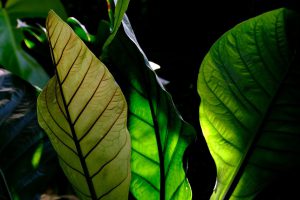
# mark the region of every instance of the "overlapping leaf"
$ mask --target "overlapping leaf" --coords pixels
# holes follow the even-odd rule
[[[295,54],[295,44],[287,41],[291,33],[300,36],[296,29],[299,25],[299,20],[291,11],[284,9],[279,9],[264,14],[240,24],[226,33],[215,43],[206,56],[200,68],[198,83],[198,90],[201,98],[200,113],[200,120],[202,129],[212,155],[216,163],[218,173],[216,187],[211,199],[252,199],[271,182],[284,175],[297,172],[300,165],[300,144],[299,140],[300,132],[300,94],[299,90],[300,84],[299,77],[300,73],[299,60]]]
[[[122,25],[112,42],[104,52],[107,52],[101,56],[106,59],[114,73],[119,75],[118,80],[127,99],[129,106],[128,126],[132,141],[132,157],[131,162],[132,180],[130,189],[133,195],[139,200],[146,199],[162,199],[191,199],[192,194],[191,189],[185,174],[185,167],[182,160],[185,149],[195,136],[195,132],[193,128],[182,120],[173,103],[170,96],[159,82],[154,72],[150,69],[148,61],[137,42],[126,15],[122,21]]]
[[[19,76],[35,85],[42,87],[47,82],[48,78],[47,74],[45,72],[35,59],[29,55],[22,49],[21,44],[23,37],[22,32],[17,29],[17,19],[21,18],[40,17],[46,17],[50,8],[55,10],[65,17],[64,9],[59,0],[46,0],[42,3],[38,0],[8,0],[5,5],[0,4],[0,64],[13,73]]]
[[[112,76],[102,62],[98,60],[78,37],[69,26],[64,23],[52,10],[48,16],[46,25],[53,61],[56,66],[56,75],[51,79],[42,92],[38,100],[38,119],[40,124],[46,131],[58,155],[61,166],[77,193],[80,199],[127,199],[130,180],[130,137],[128,133],[126,125],[127,121],[127,105],[124,97],[119,87],[114,80]]]
[[[103,46],[103,48],[106,48],[112,41],[117,33],[122,22],[123,17],[127,9],[129,4],[129,0],[107,0],[108,11],[110,19],[111,27],[111,33]],[[114,6],[115,4],[115,8],[114,11],[112,11],[112,6]],[[112,14],[113,12],[113,17],[112,18]]]
[[[3,172],[1,178],[3,182],[5,177],[8,187],[13,199],[31,200],[46,190],[52,180],[53,179],[57,178],[57,173],[59,168],[55,153],[50,144],[50,142],[42,130],[37,124],[36,109],[36,103],[37,95],[34,87],[14,75],[11,75],[7,70],[0,69],[0,168]],[[4,199],[3,195],[0,199]]]

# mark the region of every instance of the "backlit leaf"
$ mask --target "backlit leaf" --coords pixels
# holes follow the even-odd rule
[[[118,80],[126,97],[129,106],[128,127],[132,141],[132,157],[131,162],[132,180],[130,188],[133,195],[139,200],[176,199],[182,199],[187,200],[192,198],[191,189],[185,174],[186,167],[183,163],[183,155],[185,150],[189,144],[195,137],[195,131],[192,127],[182,120],[175,107],[170,95],[159,82],[155,73],[151,70],[149,62],[138,44],[126,15],[122,20],[122,25],[109,47],[103,51],[107,53],[102,55],[110,65],[110,67],[118,76]]]
[[[294,176],[300,167],[300,143],[299,139],[300,133],[300,75],[299,60],[295,54],[296,50],[295,43],[292,39],[299,38],[299,33],[295,29],[300,26],[299,19],[291,11],[284,9],[278,9],[248,20],[238,25],[223,35],[212,47],[201,65],[198,82],[198,91],[201,97],[200,114],[200,123],[209,148],[217,166],[217,183],[211,199],[254,199],[269,184],[285,176]],[[293,33],[296,38],[289,38]]]
[[[53,61],[56,67],[56,75],[51,79],[43,90],[38,99],[38,119],[40,124],[49,136],[53,146],[57,152],[61,166],[80,199],[127,199],[130,180],[130,137],[128,133],[126,125],[127,121],[127,105],[124,97],[119,87],[108,70],[101,61],[97,59],[67,24],[66,24],[52,11],[50,11],[47,20],[46,25]]]

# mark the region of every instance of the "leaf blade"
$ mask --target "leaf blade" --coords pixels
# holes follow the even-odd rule
[[[281,164],[286,163],[286,159],[280,156],[278,160],[274,159],[274,155],[282,155],[272,147],[273,152],[269,150],[273,142],[282,146],[281,152],[288,146],[283,144],[291,142],[289,138],[281,137],[281,143],[276,139],[279,135],[267,133],[271,131],[275,131],[274,127],[279,128],[275,125],[271,116],[287,116],[292,115],[298,120],[298,116],[284,109],[290,101],[298,110],[297,103],[286,93],[282,95],[282,90],[290,90],[286,85],[286,81],[292,80],[294,89],[298,82],[289,75],[291,69],[295,68],[295,64],[291,63],[292,48],[289,47],[286,33],[287,21],[294,14],[284,9],[278,9],[249,20],[238,25],[223,35],[213,46],[201,65],[198,80],[198,92],[201,98],[200,113],[200,122],[210,150],[218,169],[218,185],[211,198],[215,199],[230,198],[231,194],[233,199],[246,198],[254,198],[270,181],[277,179],[275,175],[264,170],[262,166],[271,170],[275,168],[285,170],[289,167],[298,165],[298,161],[285,167]],[[282,108],[274,108],[278,101],[283,101]],[[266,130],[266,126],[273,129]],[[293,126],[289,125],[286,131]],[[294,70],[294,74],[300,73]],[[297,93],[291,92],[297,97]]]
[[[127,104],[121,91],[108,70],[102,62],[98,60],[78,37],[69,26],[64,23],[53,11],[50,10],[46,25],[54,62],[56,66],[56,76],[52,78],[39,97],[38,103],[39,117],[39,123],[45,129],[51,140],[53,145],[59,156],[60,160],[60,164],[80,198],[84,199],[99,199],[103,198],[126,199],[128,195],[128,190],[130,179],[130,140],[126,125]]]
[[[130,189],[134,196],[139,199],[191,199],[191,189],[185,175],[182,159],[183,154],[187,146],[195,138],[195,132],[192,127],[182,120],[173,103],[170,96],[165,90],[150,67],[147,59],[137,42],[127,17],[125,16],[122,22],[123,27],[119,31],[112,42],[105,51],[107,54],[102,56],[107,58],[107,62],[112,64],[113,69],[116,74],[122,75],[119,80],[123,81],[121,85],[127,99],[129,106],[129,111],[128,126],[132,140],[132,181]]]

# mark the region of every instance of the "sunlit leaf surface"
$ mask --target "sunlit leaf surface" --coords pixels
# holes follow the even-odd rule
[[[107,54],[102,56],[107,58],[107,62],[111,64],[110,68],[117,76],[123,91],[127,99],[129,107],[128,126],[132,141],[132,157],[131,162],[132,180],[130,190],[137,199],[153,200],[160,199],[191,199],[192,195],[190,186],[186,177],[185,171],[186,167],[183,161],[183,154],[188,145],[195,138],[195,132],[192,127],[182,120],[175,107],[170,96],[159,82],[156,75],[150,68],[150,64],[139,46],[134,35],[127,17],[124,17],[122,24],[123,24],[111,44],[103,51]]]
[[[293,39],[299,38],[299,32],[295,32],[300,20],[291,11],[284,9],[278,9],[248,20],[238,25],[223,35],[212,47],[201,65],[198,82],[198,91],[201,97],[200,114],[200,123],[209,148],[217,166],[217,184],[211,199],[253,199],[269,184],[282,176],[292,176],[299,170],[300,164],[300,91],[300,79],[299,56],[295,55],[296,47]]]
[[[57,152],[61,166],[77,194],[81,200],[88,199],[127,199],[130,180],[130,137],[127,130],[127,105],[124,97],[119,87],[108,70],[101,61],[97,59],[67,24],[66,24],[51,10],[47,19],[46,25],[53,61],[56,67],[56,74],[48,83],[40,95],[38,101],[38,119],[40,124],[48,134],[53,146]]]

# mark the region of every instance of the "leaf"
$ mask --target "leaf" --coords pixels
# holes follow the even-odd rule
[[[59,0],[46,0],[41,4],[39,0],[8,0],[5,5],[0,6],[0,64],[13,73],[28,81],[34,85],[41,87],[47,82],[48,78],[47,74],[45,72],[35,59],[29,55],[23,50],[21,46],[21,42],[24,38],[20,30],[17,29],[17,19],[26,17],[30,18],[37,17],[46,17],[46,16],[50,8],[57,10],[61,15],[65,16],[65,11]]]
[[[0,154],[0,168],[5,176],[6,181],[14,199],[18,197],[22,199],[34,199],[35,196],[49,185],[53,178],[57,176],[58,169],[58,164],[54,150],[51,148],[49,140],[37,123],[36,112],[36,89],[26,82],[4,70],[0,68]],[[37,151],[40,151],[37,156]]]
[[[21,27],[19,27],[22,31],[24,35],[24,39],[23,42],[26,46],[25,51],[37,59],[38,62],[41,63],[44,69],[50,77],[54,75],[53,65],[51,60],[51,56],[49,53],[49,45],[47,39],[46,32],[46,28],[38,24],[33,24],[31,23],[27,24],[26,22],[22,22],[24,25]],[[93,47],[93,45],[97,45],[96,44],[94,35],[89,34],[84,25],[81,24],[77,19],[73,17],[70,17],[66,19],[68,24],[80,38],[82,40],[88,45]]]
[[[89,34],[84,25],[80,23],[77,19],[73,17],[69,17],[67,20],[67,23],[71,26],[74,31],[80,38],[81,39],[86,42],[90,42],[91,43],[95,41],[95,36],[94,36],[90,34]]]
[[[51,79],[43,90],[38,99],[38,119],[41,126],[46,132],[50,138],[52,144],[58,155],[61,167],[76,191],[80,199],[127,199],[130,180],[130,138],[126,127],[127,119],[127,105],[123,94],[110,73],[101,61],[99,61],[78,37],[69,26],[64,23],[53,11],[50,11],[47,20],[46,25],[53,61],[56,67],[56,75]]]
[[[102,56],[110,65],[110,69],[113,71],[121,85],[128,102],[129,107],[128,128],[131,135],[132,149],[131,169],[132,175],[132,180],[130,189],[134,196],[139,200],[148,199],[191,199],[192,195],[190,186],[186,178],[185,169],[183,165],[182,158],[185,150],[188,145],[195,137],[195,131],[192,127],[182,120],[175,107],[170,96],[159,82],[155,73],[151,69],[148,61],[137,42],[127,17],[123,18],[122,26],[115,37]]]
[[[223,35],[212,47],[203,61],[200,70],[198,81],[198,91],[201,97],[200,114],[200,123],[209,148],[217,166],[217,180],[216,187],[211,199],[238,199],[253,199],[269,184],[290,173],[294,174],[298,171],[300,164],[299,156],[300,152],[299,133],[300,125],[299,60],[296,60],[294,41],[288,41],[289,35],[294,33],[297,38],[300,32],[295,33],[296,27],[300,27],[298,19],[293,12],[285,9],[278,9],[248,20],[238,25]]]
[[[127,9],[129,4],[129,0],[107,0],[108,10],[109,15],[111,15],[111,9],[112,1],[114,1],[115,7],[114,13],[113,24],[111,31],[111,33],[107,39],[103,46],[103,49],[107,49],[106,48],[112,41],[117,33],[122,22],[123,17]],[[111,19],[111,16],[110,17]]]

